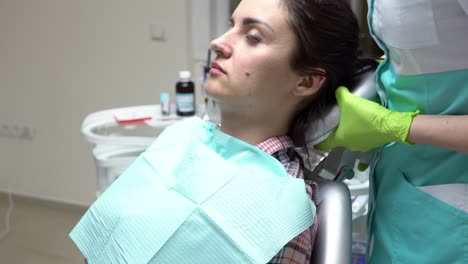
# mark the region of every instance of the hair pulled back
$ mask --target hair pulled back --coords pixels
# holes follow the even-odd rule
[[[347,3],[343,0],[284,0],[280,3],[286,10],[288,15],[285,19],[297,37],[297,43],[291,59],[292,68],[303,75],[322,75],[326,77],[326,81],[321,88],[310,100],[307,104],[296,116],[289,130],[289,134],[295,141],[296,145],[303,146],[307,124],[320,118],[336,103],[335,90],[341,85],[347,86],[352,78],[356,69],[359,41],[359,28],[357,19]]]

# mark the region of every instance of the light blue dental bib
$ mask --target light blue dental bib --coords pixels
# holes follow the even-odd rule
[[[213,125],[195,117],[180,122],[166,129],[158,138],[106,191],[91,207],[69,235],[90,263],[100,263],[267,263],[288,242],[314,223],[315,207],[307,195],[304,181],[288,176],[283,166],[274,158],[257,148],[221,132]]]

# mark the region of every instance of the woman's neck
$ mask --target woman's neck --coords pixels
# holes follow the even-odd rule
[[[287,122],[279,116],[274,117],[268,116],[256,117],[251,115],[247,116],[231,113],[221,113],[221,130],[225,133],[244,141],[252,145],[256,145],[272,137],[277,136],[286,135],[288,131],[288,122]]]

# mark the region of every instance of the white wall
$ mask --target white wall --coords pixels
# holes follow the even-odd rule
[[[23,122],[32,124],[36,131],[35,137],[30,141],[0,136],[0,191],[6,191],[8,183],[13,193],[34,197],[84,205],[88,205],[95,199],[96,183],[95,169],[91,152],[92,146],[83,140],[80,133],[80,125],[86,115],[94,111],[117,107],[158,103],[160,91],[172,92],[179,70],[193,68],[191,41],[190,0],[169,1],[165,0],[0,0],[0,122]],[[162,42],[151,41],[148,28],[152,22],[165,28],[166,41]]]

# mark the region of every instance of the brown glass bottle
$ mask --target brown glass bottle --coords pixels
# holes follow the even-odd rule
[[[179,116],[191,116],[195,115],[195,100],[194,83],[190,80],[191,75],[189,71],[180,71],[179,74],[179,80],[176,84],[176,114]]]

